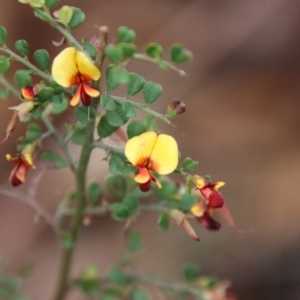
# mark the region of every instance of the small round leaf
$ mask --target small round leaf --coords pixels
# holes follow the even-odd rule
[[[24,56],[28,56],[29,54],[29,46],[26,40],[19,40],[15,42],[15,47],[18,52],[22,55]]]
[[[0,56],[0,73],[4,74],[8,72],[10,68],[10,59],[4,56]]]
[[[131,29],[125,26],[122,26],[118,28],[117,32],[117,36],[118,42],[122,42],[129,43],[133,42],[136,36],[135,32]]]
[[[5,44],[7,40],[7,33],[6,29],[2,26],[0,26],[0,45],[5,45]]]
[[[73,14],[71,19],[69,23],[68,24],[69,28],[73,29],[73,28],[77,27],[84,22],[85,18],[85,13],[80,9],[76,7],[72,7],[73,9]]]
[[[136,73],[133,72],[128,74],[127,92],[130,96],[134,96],[135,95],[140,91],[141,91],[145,83],[145,82],[144,78],[140,75]]]
[[[131,138],[139,135],[147,131],[147,127],[141,122],[139,121],[134,121],[134,120],[130,122],[127,128],[127,135],[130,140]]]
[[[150,81],[148,81],[144,84],[143,89],[143,93],[145,101],[147,104],[151,104],[155,102],[161,94],[163,90],[161,85],[155,83]]]
[[[34,58],[39,67],[44,70],[48,70],[50,67],[50,58],[49,54],[46,50],[42,49],[38,49],[40,50],[35,51],[33,57],[34,55]]]

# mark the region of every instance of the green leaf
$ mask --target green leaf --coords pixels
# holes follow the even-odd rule
[[[68,24],[69,28],[73,29],[73,28],[77,27],[84,22],[85,18],[85,13],[80,9],[76,7],[72,7],[73,9],[73,14],[71,19],[69,23]]]
[[[64,88],[56,83],[55,81],[51,81],[50,84],[50,88],[51,86],[54,90],[56,94],[60,94],[64,92]]]
[[[111,205],[110,205],[109,209],[113,214],[113,218],[117,220],[123,220],[127,219],[130,215],[130,212],[128,208],[125,204],[121,203],[115,203]]]
[[[130,231],[127,236],[126,243],[127,249],[132,252],[136,252],[142,250],[143,248],[143,242],[141,236],[141,235],[136,232]]]
[[[107,177],[106,182],[106,186],[109,192],[114,196],[118,198],[124,198],[126,194],[126,179],[121,175],[115,175]]]
[[[72,18],[73,14],[73,8],[71,6],[65,5],[63,7],[58,10],[57,11],[57,16],[60,22],[66,26],[69,24]]]
[[[155,83],[150,81],[148,81],[144,84],[143,89],[143,93],[145,101],[147,104],[151,104],[155,102],[161,94],[163,90],[161,85]]]
[[[34,8],[40,8],[44,6],[45,2],[45,0],[28,0],[25,2],[27,2]]]
[[[102,116],[98,125],[98,134],[102,139],[109,136],[119,128],[120,127],[113,126],[108,123],[106,115],[105,115],[103,116]]]
[[[168,181],[162,181],[162,188],[156,190],[157,197],[161,200],[170,199],[177,191],[177,187],[175,183]]]
[[[170,222],[169,217],[167,213],[161,213],[159,216],[157,223],[160,229],[164,231],[166,231],[169,227]]]
[[[59,155],[58,154],[54,152],[49,150],[46,150],[41,153],[40,158],[41,159],[49,161],[53,163],[54,167],[58,169],[67,167],[68,165],[67,161]]]
[[[123,83],[127,83],[128,79],[128,75],[126,70],[120,67],[116,66],[112,64],[106,70],[106,78],[107,88],[112,91],[112,90],[116,89],[119,85]]]
[[[130,139],[135,136],[137,136],[147,131],[147,128],[142,122],[138,121],[134,121],[134,120],[130,122],[127,128],[127,135],[129,139]]]
[[[38,66],[43,70],[49,70],[50,66],[50,57],[48,52],[44,49],[39,49],[34,52],[34,58]]]
[[[34,141],[40,138],[42,134],[43,133],[41,128],[38,124],[32,123],[28,125],[26,131],[26,137],[29,141],[30,140]]]
[[[119,43],[119,46],[122,48],[123,56],[127,58],[133,57],[132,56],[137,50],[137,48],[135,44],[131,43]]]
[[[17,70],[14,75],[14,79],[19,89],[23,88],[23,87],[31,84],[31,77],[30,75],[31,71],[25,70]]]
[[[3,99],[7,99],[11,96],[10,95],[9,91],[2,89],[0,89],[0,98]]]
[[[145,52],[146,52],[148,56],[155,58],[161,58],[163,53],[163,49],[162,46],[157,43],[149,43],[146,47]]]
[[[133,72],[128,74],[127,92],[130,96],[134,96],[135,95],[140,91],[141,91],[145,83],[145,82],[144,78],[140,75],[136,73]]]
[[[40,119],[43,111],[42,110],[41,106],[39,105],[35,105],[33,109],[30,111],[30,115],[35,119]]]
[[[123,119],[122,118],[118,113],[116,110],[107,110],[106,112],[106,116],[108,123],[112,126],[119,127],[123,125],[124,123]]]
[[[37,97],[41,102],[45,102],[51,98],[54,94],[54,89],[50,87],[45,87],[39,91],[37,95]]]
[[[122,42],[129,43],[133,42],[136,36],[135,32],[131,29],[125,26],[122,26],[118,28],[117,32],[117,36],[118,42]]]
[[[53,101],[52,111],[51,109],[51,114],[56,115],[58,115],[62,113],[67,109],[69,105],[68,101],[64,98],[63,99],[61,102],[62,103],[54,103]]]
[[[102,95],[101,98],[101,105],[102,105],[104,109],[109,110],[115,110],[117,108],[117,104],[116,103],[112,97],[108,95]]]
[[[94,205],[99,203],[101,199],[102,195],[102,191],[100,185],[96,182],[91,182],[88,187],[88,198],[90,202],[90,203]]]
[[[10,58],[4,56],[0,56],[0,73],[4,74],[8,72],[10,68]]]
[[[79,121],[80,122],[85,125],[90,123],[94,118],[95,117],[95,113],[94,109],[90,106],[89,107],[83,106],[79,107],[76,107],[76,114]]]
[[[97,54],[97,50],[96,49],[93,45],[84,38],[83,41],[83,42],[85,49],[92,59],[95,59]]]
[[[197,278],[201,275],[201,268],[198,266],[194,264],[186,264],[184,267],[183,271],[183,275],[186,280],[189,281],[193,280]]]
[[[149,293],[144,290],[138,287],[136,287],[132,289],[131,294],[131,299],[134,300],[150,300]]]
[[[183,211],[189,211],[192,206],[198,202],[198,200],[197,196],[193,195],[194,194],[185,193],[182,197],[180,201],[180,206]]]
[[[59,3],[60,0],[45,0],[45,5],[50,9],[55,6],[55,5]]]
[[[7,38],[7,33],[6,29],[2,26],[0,26],[0,45],[2,46],[6,44]]]
[[[114,175],[116,175],[122,173],[120,170],[124,167],[125,164],[123,160],[120,156],[116,155],[112,155],[109,161],[109,171]]]
[[[29,54],[29,46],[26,40],[19,40],[15,42],[15,47],[18,52],[22,55],[24,56],[28,56]]]
[[[130,280],[126,274],[121,269],[117,267],[113,267],[108,273],[108,279],[114,283],[119,284],[127,284]]]
[[[118,46],[120,45],[115,45],[111,44],[106,46],[105,51],[106,56],[114,63],[116,63],[120,62],[123,58],[123,52],[122,47]]]
[[[157,125],[153,117],[151,116],[147,116],[144,120],[143,122],[147,128],[148,130],[153,131],[157,131],[158,129]]]
[[[138,197],[135,197],[137,196],[130,194],[132,195],[127,195],[123,200],[122,202],[128,209],[130,213],[131,216],[137,209],[138,207]]]
[[[71,137],[71,141],[75,144],[78,145],[82,145],[85,139],[86,133],[86,128],[85,126],[81,127],[83,125],[76,127],[75,131],[74,132]]]
[[[192,53],[183,46],[184,45],[178,44],[173,44],[170,49],[171,61],[175,63],[180,63],[188,61],[192,59]]]
[[[134,108],[130,102],[126,102],[122,105],[122,109],[124,114],[127,118],[133,118],[137,116],[137,115]]]
[[[192,160],[190,157],[188,157],[184,159],[183,164],[183,168],[187,170],[193,170],[197,168],[199,164],[199,162],[197,161]]]

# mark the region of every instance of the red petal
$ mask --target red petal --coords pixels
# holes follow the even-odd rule
[[[217,221],[211,217],[208,213],[204,213],[204,215],[200,217],[196,217],[197,221],[203,225],[205,227],[210,230],[216,231],[220,229],[221,225],[220,222]]]
[[[91,97],[87,94],[83,88],[81,89],[81,93],[80,95],[81,101],[84,106],[89,106],[91,103]]]
[[[23,183],[25,180],[26,175],[29,168],[29,167],[27,164],[20,160],[19,162],[12,171],[9,179],[11,183],[13,186],[17,186]]]
[[[215,190],[212,190],[210,195],[209,196],[208,200],[208,204],[210,207],[217,208],[221,208],[224,204],[224,199],[221,193]]]
[[[35,90],[33,85],[29,85],[24,87],[21,89],[21,95],[23,99],[30,100],[34,100],[32,99],[36,98]]]
[[[82,89],[81,84],[80,84],[77,89],[76,92],[73,97],[70,101],[70,105],[72,106],[76,106],[79,102],[80,101],[81,89]]]
[[[146,192],[150,190],[151,188],[151,184],[152,180],[151,179],[147,182],[145,183],[141,183],[140,182],[139,187],[142,192]]]

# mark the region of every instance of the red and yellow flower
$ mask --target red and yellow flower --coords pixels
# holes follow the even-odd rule
[[[34,85],[30,85],[24,86],[21,90],[21,94],[22,98],[28,101],[34,100],[37,96],[38,92],[44,88],[45,86],[45,84],[39,83]]]
[[[75,106],[79,103],[80,98],[84,106],[89,106],[91,102],[91,97],[98,97],[100,94],[100,92],[89,85],[89,81],[96,81],[100,78],[101,74],[99,70],[89,58],[86,54],[78,50],[73,47],[68,47],[58,54],[54,60],[52,66],[52,76],[55,82],[62,86],[67,88],[73,86],[78,86],[76,91],[73,97],[70,102],[70,106]]]
[[[7,154],[6,157],[7,160],[16,164],[12,171],[11,171],[9,179],[11,183],[13,186],[17,186],[23,183],[24,182],[28,171],[30,167],[34,168],[32,155],[35,147],[33,144],[27,144],[22,151],[22,152],[14,156]]]
[[[134,178],[142,191],[150,191],[152,181],[156,182],[157,186],[161,189],[161,184],[155,176],[150,172],[152,171],[158,173],[156,174],[164,175],[172,173],[178,165],[178,148],[177,143],[173,137],[163,134],[158,135],[154,132],[150,131],[134,137],[127,141],[125,148],[125,154],[127,158],[137,169],[137,173]]]

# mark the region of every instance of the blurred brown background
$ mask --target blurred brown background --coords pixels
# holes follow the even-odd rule
[[[190,77],[182,78],[172,72],[161,72],[156,67],[146,63],[131,64],[130,69],[139,72],[147,79],[161,83],[164,89],[159,109],[163,111],[172,98],[179,98],[187,104],[187,112],[175,120],[176,129],[161,124],[161,130],[177,137],[183,158],[188,155],[199,161],[199,174],[211,174],[213,180],[225,180],[226,186],[221,190],[240,228],[255,228],[255,234],[236,235],[224,223],[221,232],[211,233],[195,223],[201,243],[193,242],[180,228],[172,227],[166,234],[156,229],[156,214],[150,213],[142,216],[132,225],[144,234],[147,246],[143,254],[138,257],[142,269],[175,280],[179,278],[182,265],[187,262],[195,262],[202,266],[206,274],[214,274],[221,278],[231,278],[234,290],[240,299],[300,300],[300,223],[299,219],[300,139],[299,135],[300,121],[300,50],[300,2],[291,0],[214,1],[204,0],[139,0],[108,0],[98,1],[62,0],[62,4],[78,6],[86,12],[87,22],[73,32],[79,40],[85,35],[88,39],[97,33],[93,25],[109,25],[111,42],[118,27],[124,25],[134,29],[137,34],[137,44],[141,51],[148,42],[157,41],[167,48],[174,42],[182,43],[194,53],[194,61],[182,66]],[[34,262],[35,267],[30,277],[26,280],[25,291],[36,300],[49,300],[54,290],[60,255],[57,239],[47,224],[33,224],[34,214],[31,208],[8,197],[0,196],[0,256],[6,259],[12,272],[28,261]],[[94,263],[104,272],[118,256],[123,246],[123,225],[100,220],[82,231],[75,259],[74,274],[78,274],[86,264]],[[26,39],[33,51],[40,48],[48,48],[53,58],[60,51],[52,45],[52,40],[60,41],[60,35],[46,24],[34,18],[30,8],[15,1],[1,0],[0,23],[7,28],[9,35],[8,45],[12,47],[16,39]],[[45,176],[39,189],[39,199],[52,213],[64,189],[72,187],[73,183],[67,172],[56,173],[49,171]],[[19,125],[12,138],[1,146],[1,180],[5,185],[12,166],[4,160],[5,152],[15,152],[15,140],[20,134],[23,127]],[[90,170],[94,178],[102,179],[106,166],[99,162],[103,156],[99,151]],[[0,128],[4,131],[10,114],[6,109],[14,100],[0,102],[1,110]],[[30,185],[28,181],[20,190],[26,191]],[[81,299],[78,295],[71,299]]]

